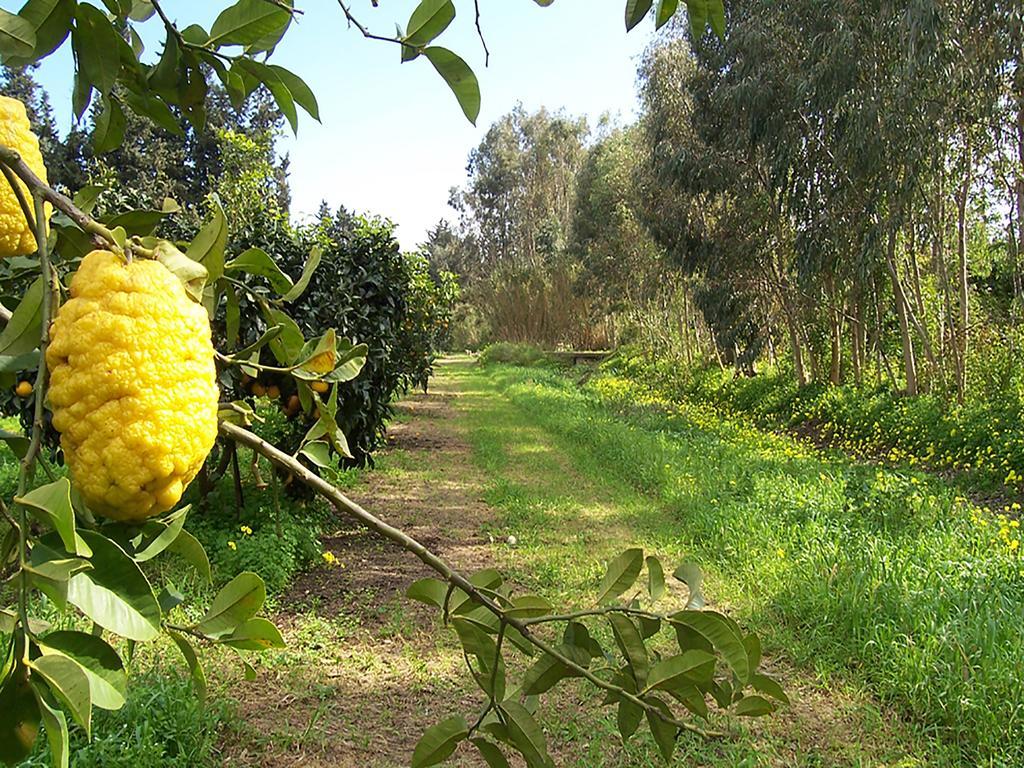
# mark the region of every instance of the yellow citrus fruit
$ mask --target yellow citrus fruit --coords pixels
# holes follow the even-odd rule
[[[311,384],[311,388],[316,392],[322,394],[328,392],[329,388],[329,384],[327,382],[319,381],[313,381]]]
[[[16,99],[0,96],[0,144],[18,152],[21,158],[42,181],[47,181],[47,175],[40,150],[38,139],[32,131],[24,104]],[[7,181],[0,176],[0,258],[30,254],[36,250],[35,238],[29,226],[17,197]],[[31,207],[31,196],[24,184],[19,179],[18,184]],[[51,207],[46,203],[45,210],[48,218]]]
[[[130,263],[108,251],[93,251],[84,258],[70,284],[70,300],[61,307],[51,329],[52,340],[45,356],[52,375],[48,399],[72,478],[91,509],[114,520],[139,521],[173,508],[211,450],[217,435],[218,392],[209,320],[204,308],[190,299],[180,281],[159,262],[136,259]]]
[[[33,386],[31,382],[27,381],[20,381],[15,388],[15,392],[19,397],[26,398],[32,394]]]

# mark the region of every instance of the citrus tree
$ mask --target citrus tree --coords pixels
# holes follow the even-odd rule
[[[304,332],[289,312],[319,266],[320,252],[313,248],[296,278],[285,273],[272,254],[257,248],[227,250],[229,223],[218,205],[191,243],[172,243],[151,234],[170,208],[90,214],[97,191],[86,188],[70,199],[47,184],[39,150],[20,102],[0,101],[0,243],[5,289],[21,291],[0,335],[0,374],[32,408],[28,432],[1,435],[21,463],[14,498],[0,502],[0,579],[0,761],[13,765],[28,753],[43,727],[56,766],[69,765],[68,718],[89,733],[93,708],[117,709],[125,702],[125,658],[137,643],[168,637],[202,689],[201,647],[214,644],[237,650],[251,675],[245,654],[282,644],[281,634],[260,612],[266,589],[256,574],[242,573],[221,589],[204,612],[184,612],[186,599],[150,563],[164,553],[178,554],[209,578],[207,555],[184,527],[188,509],[178,506],[183,490],[195,476],[218,435],[267,459],[345,513],[418,558],[437,574],[412,584],[408,596],[434,606],[461,643],[469,673],[482,692],[480,710],[427,727],[411,758],[413,766],[438,765],[465,744],[492,766],[507,766],[506,752],[519,753],[530,767],[552,765],[536,714],[537,698],[568,678],[580,678],[605,693],[604,705],[616,707],[620,732],[628,739],[645,720],[665,761],[671,758],[680,732],[722,736],[700,724],[714,708],[744,717],[767,714],[787,698],[777,683],[760,671],[760,642],[722,613],[705,610],[699,569],[684,564],[671,573],[689,591],[668,613],[655,609],[670,599],[662,561],[633,548],[611,561],[591,607],[561,611],[539,595],[517,593],[493,568],[462,575],[419,542],[353,503],[316,471],[348,451],[338,423],[338,386],[357,377],[369,351],[328,327]],[[222,10],[210,29],[175,26],[157,0],[104,0],[103,7],[73,0],[29,0],[17,15],[0,11],[0,56],[9,64],[39,61],[70,39],[76,68],[74,106],[79,116],[98,98],[97,150],[120,143],[126,108],[172,130],[179,115],[201,126],[209,78],[217,78],[236,100],[264,86],[294,127],[297,104],[316,118],[316,99],[299,77],[267,60],[299,11],[283,0],[240,0]],[[456,14],[452,0],[422,0],[398,36],[375,36],[339,1],[342,16],[364,34],[400,44],[403,60],[427,59],[450,85],[470,120],[480,108],[475,76],[457,55],[432,43]],[[303,409],[317,415],[294,452],[286,453],[253,432],[253,408],[221,394],[229,373],[286,376]],[[166,31],[161,55],[147,64],[136,26],[153,16]],[[692,0],[687,4],[695,29],[725,24],[720,1]],[[260,337],[242,342],[237,332],[243,302],[264,321]],[[67,475],[54,467],[41,448],[49,425],[59,434]],[[76,613],[56,631],[38,619],[45,604]],[[634,26],[652,10],[654,0],[629,0],[626,26]],[[225,349],[214,349],[209,321],[223,316]],[[678,3],[661,0],[656,11],[659,24],[672,17]],[[265,277],[269,287],[254,288],[245,275]]]

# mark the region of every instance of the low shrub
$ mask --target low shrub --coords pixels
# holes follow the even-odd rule
[[[480,354],[479,359],[482,364],[506,364],[520,366],[531,366],[540,364],[546,361],[546,355],[539,347],[528,343],[498,342],[486,346]]]

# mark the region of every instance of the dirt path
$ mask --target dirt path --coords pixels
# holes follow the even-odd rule
[[[266,659],[255,682],[227,679],[238,702],[237,726],[223,738],[225,766],[380,768],[406,765],[424,728],[452,714],[475,712],[481,700],[466,678],[460,653],[431,611],[402,597],[409,583],[431,573],[415,559],[376,537],[340,521],[322,542],[341,564],[318,568],[300,577],[283,599],[279,617],[289,648]],[[563,578],[551,561],[578,559],[578,552],[622,545],[622,540],[639,536],[633,511],[607,487],[585,479],[553,445],[551,438],[462,365],[443,368],[428,394],[417,393],[403,402],[377,470],[365,473],[350,495],[389,523],[401,527],[464,571],[494,565],[505,571]],[[808,676],[778,663],[775,670],[795,700],[780,716],[751,723],[730,743],[696,746],[684,764],[712,767],[925,766],[902,749],[876,706],[857,692],[828,689]],[[657,766],[650,743],[623,749],[615,730],[614,711],[609,718],[579,686],[560,686],[540,713],[550,727],[549,744],[557,766]],[[530,488],[540,494],[563,494],[565,485],[573,489],[572,498],[555,497],[549,507],[562,518],[540,517],[537,535],[548,553],[541,559],[525,542],[520,551],[501,545],[511,521],[495,492]],[[452,765],[483,766],[467,755]],[[532,536],[529,521],[520,528],[523,538]]]

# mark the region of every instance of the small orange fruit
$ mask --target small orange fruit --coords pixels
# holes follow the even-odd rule
[[[33,391],[33,387],[32,383],[26,380],[24,380],[19,382],[15,388],[15,392],[19,397],[26,398],[31,395]]]
[[[266,395],[267,390],[263,385],[257,382],[252,385],[251,391],[253,395],[257,397],[262,397]]]
[[[272,400],[276,400],[280,398],[281,394],[280,389],[277,385],[270,385],[266,391],[267,397]]]
[[[322,381],[315,381],[311,383],[311,388],[316,392],[320,394],[326,393],[329,389],[330,385],[326,382]]]

